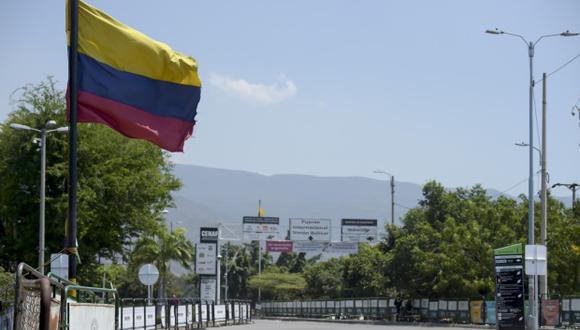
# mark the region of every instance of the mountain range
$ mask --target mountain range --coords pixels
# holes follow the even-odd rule
[[[167,211],[166,218],[170,225],[186,227],[189,238],[197,242],[199,238],[199,226],[214,226],[220,223],[223,225],[222,235],[224,239],[241,240],[242,216],[257,216],[259,200],[267,216],[279,217],[282,232],[278,238],[284,239],[290,218],[323,218],[332,220],[332,239],[336,241],[340,240],[340,219],[347,218],[378,219],[379,233],[384,232],[384,225],[391,220],[391,206],[390,185],[388,181],[361,177],[324,177],[288,174],[267,176],[244,171],[220,169],[191,165],[175,164],[174,173],[181,181],[184,187],[173,193],[175,207]],[[415,207],[422,196],[422,186],[416,183],[404,182],[395,182],[395,223],[401,225],[400,218],[404,216],[408,209]],[[496,196],[500,193],[492,189],[488,193],[492,196]]]

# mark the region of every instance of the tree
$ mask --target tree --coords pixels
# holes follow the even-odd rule
[[[79,124],[78,143],[78,232],[79,251],[82,262],[79,266],[79,279],[89,283],[97,281],[94,271],[98,256],[114,260],[128,255],[129,249],[138,236],[157,230],[162,222],[161,211],[173,204],[170,192],[180,188],[180,183],[171,173],[172,166],[168,160],[168,154],[148,142],[129,139],[102,125],[90,124]],[[9,123],[18,123],[40,128],[49,119],[55,120],[59,126],[66,125],[65,101],[64,93],[56,88],[53,80],[49,79],[36,85],[28,85],[15,92],[15,109],[0,127],[0,260],[0,264],[12,271],[21,260],[35,266],[37,260],[39,184],[39,153],[31,142],[34,136],[30,132],[16,131],[9,128]],[[64,134],[53,134],[47,141],[46,212],[46,253],[55,253],[63,251],[68,205],[67,185],[68,175],[68,136]]]
[[[328,298],[336,298],[342,296],[344,288],[343,275],[344,269],[342,260],[344,258],[338,259],[334,258],[326,262],[317,263],[306,268],[304,272],[304,276],[307,283],[306,293],[311,299]]]
[[[378,246],[370,246],[366,244],[361,244],[357,254],[341,258],[343,270],[343,292],[352,297],[368,297],[386,295],[390,286],[390,279],[386,276],[389,256],[382,253]]]
[[[248,245],[235,245],[228,243],[224,245],[223,244],[221,253],[225,260],[221,264],[221,273],[224,274],[224,279],[227,275],[228,295],[227,299],[250,299],[250,294],[248,284],[248,280],[251,275],[257,273],[254,266],[250,251],[248,250],[252,247]],[[225,280],[223,284],[225,285]]]
[[[294,299],[299,298],[306,287],[306,282],[304,278],[301,274],[293,273],[287,273],[274,266],[269,268],[269,269],[260,275],[253,275],[249,280],[249,286],[253,289],[261,288],[264,295],[263,299],[268,300],[273,300]]]
[[[160,274],[158,289],[158,297],[163,298],[167,297],[167,279],[169,275],[169,266],[171,261],[178,261],[185,269],[190,269],[194,259],[194,246],[192,242],[185,237],[185,229],[178,226],[178,228],[170,232],[163,228],[159,229],[154,235],[146,235],[141,237],[136,243],[133,251],[131,255],[130,263],[132,271],[137,271],[142,264],[149,263],[154,263],[158,269]]]
[[[290,273],[303,273],[306,268],[315,264],[320,259],[321,255],[316,256],[312,258],[306,259],[306,253],[296,253],[293,252],[289,253],[281,253],[276,262],[275,265],[286,271]]]

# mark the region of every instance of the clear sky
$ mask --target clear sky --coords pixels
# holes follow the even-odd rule
[[[514,146],[515,141],[528,141],[528,59],[526,46],[517,38],[484,34],[485,29],[497,27],[535,40],[538,36],[567,30],[580,31],[580,1],[458,1],[386,1],[296,0],[290,1],[90,0],[92,4],[125,23],[198,59],[203,88],[194,137],[186,143],[185,153],[173,155],[174,162],[274,174],[291,173],[330,176],[362,176],[378,178],[372,171],[378,168],[393,173],[400,180],[419,183],[435,178],[450,187],[478,184],[503,191],[528,177],[528,149]],[[27,83],[37,83],[52,74],[64,89],[67,77],[67,65],[64,26],[64,1],[38,1],[1,1],[0,8],[0,120],[5,120],[12,107],[9,100],[12,91]],[[580,182],[580,119],[571,115],[572,106],[580,104],[580,63],[578,59],[548,79],[548,165],[552,182]],[[580,37],[570,38],[557,37],[542,40],[536,50],[535,65],[536,79],[544,72],[550,72],[580,53]],[[536,90],[537,118],[541,120],[541,88],[539,84]],[[524,182],[508,193],[516,194],[527,190]],[[570,195],[561,188],[556,195]]]

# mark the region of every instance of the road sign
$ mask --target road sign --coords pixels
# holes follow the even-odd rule
[[[329,242],[325,242],[303,241],[294,241],[293,252],[298,253],[317,253],[319,254],[325,252],[328,247]]]
[[[279,234],[279,217],[265,217],[243,216],[243,233],[244,239],[257,240],[261,241],[264,240],[272,240],[277,238]]]
[[[524,276],[522,248],[522,244],[517,244],[494,250],[494,254],[496,293],[496,320],[498,330],[524,330],[525,326],[524,315]]]
[[[377,241],[377,219],[342,219],[341,224],[341,241],[352,242],[361,242],[372,243]]]
[[[331,241],[331,219],[296,218],[290,218],[290,239],[294,241]]]
[[[196,274],[207,275],[216,275],[217,255],[217,245],[213,243],[200,243],[196,245],[196,253],[195,268]]]
[[[153,285],[156,283],[159,277],[159,272],[155,265],[151,264],[145,264],[140,267],[138,274],[141,283],[148,286]]]
[[[326,250],[327,253],[332,254],[349,255],[358,253],[358,247],[359,243],[355,242],[330,242],[327,249]]]

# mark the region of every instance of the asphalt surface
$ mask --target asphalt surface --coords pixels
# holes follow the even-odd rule
[[[380,329],[397,330],[409,330],[413,329],[434,330],[473,329],[469,327],[452,327],[454,328],[445,327],[414,325],[383,325],[363,324],[357,323],[353,324],[339,323],[334,322],[330,323],[324,322],[294,321],[266,320],[254,319],[254,324],[239,326],[239,329],[257,330],[308,330],[312,329],[331,330],[353,329],[362,330],[376,330]]]

